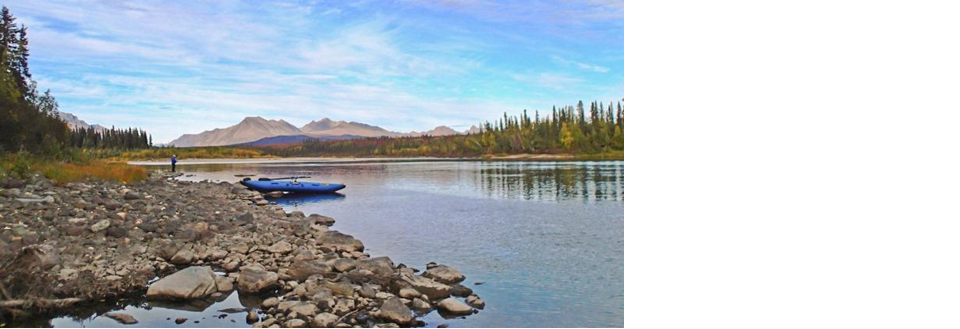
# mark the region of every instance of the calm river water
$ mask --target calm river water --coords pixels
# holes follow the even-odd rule
[[[486,301],[486,308],[479,313],[460,319],[443,319],[435,312],[423,317],[429,328],[444,322],[452,327],[623,327],[624,321],[624,162],[502,162],[456,161],[452,162],[393,162],[338,164],[327,163],[199,165],[181,165],[182,171],[194,175],[183,179],[237,181],[236,174],[252,174],[264,177],[303,175],[313,177],[305,180],[342,183],[347,185],[340,195],[272,198],[286,209],[326,215],[336,219],[335,229],[359,238],[372,256],[388,256],[395,262],[422,269],[431,261],[456,267],[468,277],[464,283]],[[141,320],[142,325],[171,326],[167,317],[183,316],[208,319],[215,317],[218,309],[241,306],[242,302],[235,294],[202,311],[167,309],[160,305],[127,306],[125,310]],[[117,326],[111,319],[100,318],[84,321],[62,318],[52,320],[55,326]],[[241,313],[216,322],[185,323],[194,326],[246,326]]]

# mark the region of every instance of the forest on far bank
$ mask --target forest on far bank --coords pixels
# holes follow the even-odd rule
[[[266,154],[284,157],[307,156],[369,156],[404,157],[421,156],[444,157],[478,157],[523,154],[542,154],[574,156],[580,158],[622,159],[624,147],[624,107],[622,102],[610,103],[606,106],[600,102],[591,102],[588,110],[581,101],[576,106],[554,107],[552,111],[541,116],[540,111],[534,111],[532,118],[526,110],[519,116],[510,116],[506,114],[495,122],[485,122],[479,132],[461,135],[408,137],[390,138],[386,137],[342,140],[307,140],[294,144],[255,148]]]

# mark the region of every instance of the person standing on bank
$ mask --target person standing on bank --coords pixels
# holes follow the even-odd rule
[[[176,169],[176,165],[177,159],[175,153],[171,158],[171,168],[172,172],[176,172],[175,167]]]

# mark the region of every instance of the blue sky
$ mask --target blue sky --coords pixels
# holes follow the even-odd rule
[[[5,4],[27,28],[31,46],[31,70],[41,90],[51,89],[62,110],[76,114],[86,121],[105,125],[143,127],[153,134],[155,142],[167,142],[181,135],[231,125],[250,115],[285,120],[299,126],[324,117],[375,124],[394,131],[426,130],[445,124],[458,130],[509,113],[573,104],[578,100],[616,101],[623,98],[623,1],[458,1],[279,1],[154,2],[88,1],[17,1]]]

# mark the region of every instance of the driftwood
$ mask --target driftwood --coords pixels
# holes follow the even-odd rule
[[[40,299],[18,300],[0,300],[0,308],[9,308],[32,307],[42,308],[59,307],[65,307],[84,301],[80,298],[66,298],[62,299]]]

